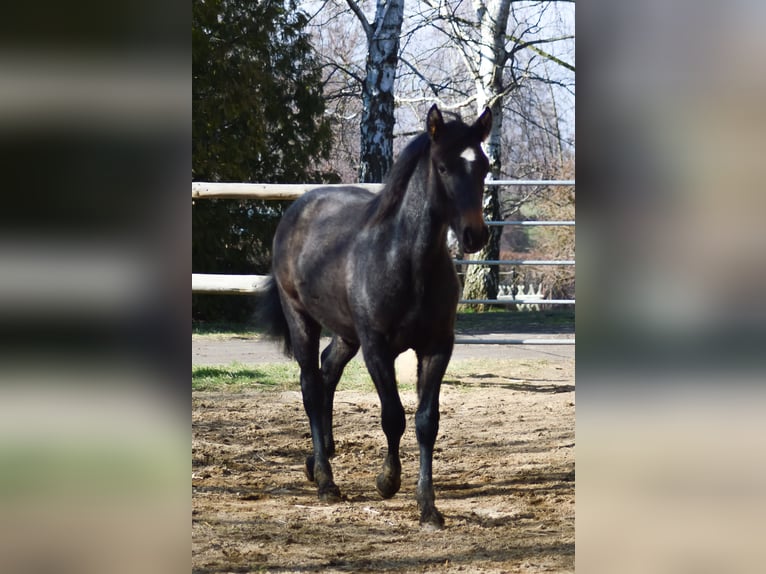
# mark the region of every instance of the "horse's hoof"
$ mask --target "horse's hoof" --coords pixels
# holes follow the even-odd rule
[[[318,494],[319,500],[326,503],[335,503],[340,502],[342,498],[339,487],[332,483],[324,487],[319,489]]]
[[[306,458],[304,470],[306,477],[309,482],[315,482],[314,466],[315,460],[313,455],[310,455]]]
[[[399,491],[401,484],[401,480],[400,476],[388,476],[384,473],[380,473],[377,477],[376,482],[376,488],[381,497],[386,498],[391,498]]]
[[[430,510],[422,511],[420,519],[420,526],[422,530],[431,532],[432,531],[437,531],[443,529],[445,521],[443,516],[439,511],[432,507]]]

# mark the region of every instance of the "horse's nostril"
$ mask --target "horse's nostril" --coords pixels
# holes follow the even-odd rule
[[[466,228],[464,231],[463,238],[464,248],[469,251],[473,251],[473,235],[470,228]]]
[[[482,226],[479,233],[475,233],[473,229],[469,227],[464,229],[463,238],[463,246],[465,251],[469,253],[474,253],[483,247],[487,242],[489,237],[487,226]]]

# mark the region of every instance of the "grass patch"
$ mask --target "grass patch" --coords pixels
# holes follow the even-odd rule
[[[374,391],[375,387],[363,361],[360,358],[361,355],[349,362],[344,371],[338,386],[338,390]]]
[[[247,390],[270,391],[300,391],[300,373],[298,365],[292,361],[284,363],[266,363],[255,365],[246,365],[235,363],[229,365],[195,366],[192,370],[192,391],[214,391],[241,392]],[[472,388],[476,381],[503,378],[522,378],[542,369],[547,362],[543,359],[517,360],[499,359],[495,360],[477,359],[452,360],[445,374],[443,384],[459,389],[467,384]],[[374,392],[375,387],[361,358],[357,357],[350,362],[345,369],[338,387],[338,391]],[[400,379],[397,384],[400,392],[415,392],[415,382]]]
[[[529,332],[541,333],[549,332],[551,333],[574,332],[575,320],[575,312],[573,308],[568,308],[561,310],[531,311],[508,311],[499,309],[481,312],[467,311],[458,313],[456,323],[456,333],[461,334]]]
[[[233,363],[229,365],[215,365],[193,366],[192,371],[192,391],[222,390],[233,391],[254,388],[265,390],[270,389],[277,390],[286,390],[290,388],[299,388],[298,379],[299,370],[297,364],[291,363],[283,363],[265,364],[254,366]]]
[[[237,338],[249,338],[256,339],[262,337],[262,331],[257,328],[253,324],[229,322],[210,322],[192,321],[192,338],[201,337],[216,339]]]
[[[193,366],[192,371],[192,391],[200,391],[225,390],[231,392],[243,391],[249,389],[282,391],[287,390],[300,390],[300,371],[296,362],[287,362],[285,363],[264,363],[256,365],[246,365],[235,363],[228,365],[215,365]],[[355,359],[350,362],[345,369],[339,385],[338,390],[362,390],[367,391],[374,390],[374,386],[362,361]]]

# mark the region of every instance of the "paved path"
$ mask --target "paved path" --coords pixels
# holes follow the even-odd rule
[[[192,365],[203,365],[228,364],[235,362],[246,364],[285,362],[292,361],[281,353],[279,346],[271,341],[239,337],[226,338],[206,337],[192,337]],[[474,359],[478,358],[507,359],[545,359],[553,361],[574,359],[576,345],[531,345],[457,344],[453,353],[453,359]],[[496,339],[500,338],[527,339],[542,336],[539,334],[519,333],[485,334],[475,337],[479,339]],[[571,333],[562,335],[544,335],[543,338],[572,338]],[[322,349],[330,340],[322,339]]]

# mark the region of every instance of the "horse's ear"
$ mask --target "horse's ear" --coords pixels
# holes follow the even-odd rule
[[[437,141],[438,137],[444,126],[444,121],[441,113],[436,104],[433,104],[427,115],[427,131],[432,141]]]
[[[474,127],[478,128],[480,135],[481,140],[484,141],[488,136],[491,130],[492,124],[492,114],[488,106],[481,115],[475,122]]]

